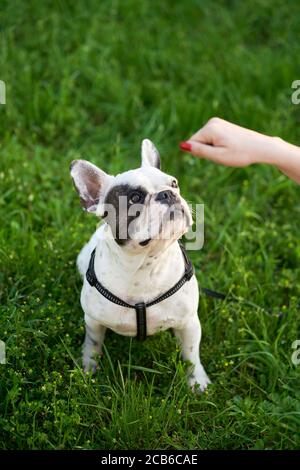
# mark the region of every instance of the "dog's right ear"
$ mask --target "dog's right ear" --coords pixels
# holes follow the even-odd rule
[[[101,202],[103,198],[112,177],[101,170],[96,166],[85,160],[74,160],[70,166],[70,173],[80,198],[81,204],[86,211],[95,213],[96,211],[101,217]]]
[[[159,169],[161,169],[160,155],[156,147],[153,143],[153,142],[148,139],[144,139],[142,142],[141,150],[142,156],[142,167],[155,167]]]

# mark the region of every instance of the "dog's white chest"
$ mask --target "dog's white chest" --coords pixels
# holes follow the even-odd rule
[[[102,225],[82,251],[78,259],[78,268],[85,278],[81,294],[81,302],[87,321],[96,322],[120,334],[130,336],[136,336],[137,330],[136,312],[134,308],[122,307],[108,300],[94,287],[89,284],[85,276],[93,249],[97,246],[94,264],[95,272],[98,279],[108,290],[132,306],[138,302],[150,302],[173,287],[183,274],[184,270],[184,264],[182,252],[177,242],[166,252],[157,259],[155,253],[140,261],[134,257],[126,259],[126,264],[112,253],[109,247],[102,238],[104,229]],[[165,300],[150,307],[146,308],[147,334],[151,335],[169,328],[182,328],[187,320],[187,316],[193,312],[197,311],[198,299],[198,287],[195,275],[176,292]]]
[[[198,297],[198,288],[195,276],[188,282],[176,293],[171,297],[153,306],[146,308],[147,335],[152,335],[158,332],[171,328],[182,328],[186,322],[188,314],[197,307]],[[81,302],[85,315],[97,322],[119,334],[127,336],[136,336],[137,332],[136,310],[119,306],[111,302],[105,298],[94,288],[90,286],[85,281],[81,297]]]

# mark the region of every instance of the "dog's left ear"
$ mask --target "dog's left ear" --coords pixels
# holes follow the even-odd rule
[[[160,161],[160,156],[158,151],[154,144],[148,139],[144,139],[142,142],[141,152],[142,156],[142,167],[148,167],[150,166],[155,167],[159,169],[161,168]]]
[[[71,163],[70,172],[76,189],[80,198],[81,204],[86,211],[95,213],[100,216],[102,216],[104,195],[108,188],[113,177],[107,174],[96,166],[89,162],[84,160],[76,160]]]

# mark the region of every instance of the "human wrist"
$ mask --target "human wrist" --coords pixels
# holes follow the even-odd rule
[[[299,147],[288,142],[278,137],[269,137],[273,140],[269,142],[272,146],[272,149],[266,159],[266,163],[272,164],[280,169],[287,167],[288,169],[292,165],[293,167],[296,162],[296,165],[300,164],[300,149]]]
[[[258,139],[255,143],[255,148],[252,149],[252,163],[261,163],[268,164],[276,166],[280,164],[280,157],[282,157],[283,153],[287,151],[285,147],[289,144],[279,137],[268,136],[264,135],[259,135]]]
[[[260,163],[266,163],[272,165],[276,167],[291,179],[295,181],[300,185],[300,147],[289,143],[278,137],[270,137],[267,145],[262,146],[263,151],[260,156]]]

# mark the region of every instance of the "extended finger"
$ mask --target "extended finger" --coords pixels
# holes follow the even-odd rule
[[[214,147],[214,146],[190,140],[189,141],[181,142],[180,147],[183,150],[193,154],[194,155],[200,157],[207,158],[211,160],[214,160],[217,156],[218,152],[218,148]]]

